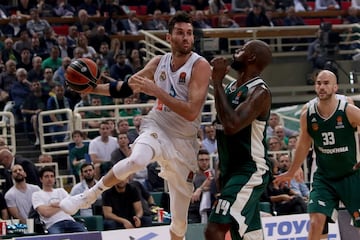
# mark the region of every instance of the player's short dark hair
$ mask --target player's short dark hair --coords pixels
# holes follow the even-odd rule
[[[188,23],[193,24],[193,21],[191,16],[187,13],[183,11],[181,11],[177,13],[172,17],[170,18],[168,26],[169,33],[173,33],[172,32],[176,23],[182,22],[183,23]]]

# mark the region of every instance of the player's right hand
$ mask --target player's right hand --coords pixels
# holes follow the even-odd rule
[[[282,183],[287,183],[289,187],[290,185],[291,179],[294,177],[288,173],[290,172],[285,172],[285,173],[275,176],[275,180],[274,178],[273,183],[276,185],[280,185]]]
[[[230,68],[228,64],[228,60],[226,58],[222,57],[215,57],[211,62],[212,67],[213,65],[212,74],[212,80],[215,81],[222,81],[227,73],[228,73]]]

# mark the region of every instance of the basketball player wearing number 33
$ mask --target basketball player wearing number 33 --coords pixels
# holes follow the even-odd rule
[[[210,64],[203,58],[192,51],[194,40],[192,20],[187,13],[178,13],[169,20],[169,33],[165,36],[171,47],[171,53],[155,57],[140,71],[134,75],[129,80],[120,83],[100,84],[92,90],[93,93],[109,95],[115,98],[123,98],[129,96],[134,92],[141,92],[158,98],[151,111],[142,122],[140,135],[134,142],[132,153],[128,158],[119,162],[93,187],[86,192],[63,200],[60,205],[65,212],[72,214],[76,213],[79,208],[87,208],[102,192],[116,184],[120,180],[135,172],[144,168],[152,161],[158,161],[161,167],[160,176],[167,180],[170,193],[170,209],[172,216],[170,228],[170,235],[172,240],[183,239],[187,228],[187,214],[193,188],[192,179],[197,166],[196,161],[199,147],[197,141],[197,133],[200,126],[202,108],[206,98],[211,72]]]

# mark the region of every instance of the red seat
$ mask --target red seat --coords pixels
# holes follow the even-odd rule
[[[225,3],[226,7],[229,11],[230,13],[232,9],[232,4],[230,3]]]
[[[60,26],[52,26],[53,29],[56,34],[61,35],[67,35],[68,33],[69,26],[67,25],[62,25]]]
[[[192,8],[193,6],[189,4],[182,4],[181,6],[181,10],[187,12],[191,12],[192,10]]]
[[[305,25],[320,25],[321,23],[321,19],[319,18],[305,18],[304,20],[303,18]]]
[[[342,24],[342,19],[336,18],[325,18],[324,17],[323,22],[334,24]]]
[[[240,27],[246,27],[246,15],[235,15],[233,18],[234,21],[238,24],[239,24]]]
[[[315,8],[315,1],[309,1],[308,0],[307,5],[312,8],[313,11]]]
[[[351,1],[341,1],[341,9],[345,10],[349,10],[348,9],[351,5]]]

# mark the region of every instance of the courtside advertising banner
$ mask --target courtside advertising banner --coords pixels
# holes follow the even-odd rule
[[[309,227],[309,214],[295,214],[291,215],[282,216],[266,217],[262,217],[262,224],[264,232],[265,238],[267,240],[307,240],[308,231]],[[329,224],[329,229],[328,240],[341,240],[338,224],[337,222],[333,224]]]
[[[137,228],[131,229],[117,230],[107,231],[101,232],[103,240],[118,240],[122,239],[127,240],[163,240],[170,239],[169,226],[169,225],[165,226],[151,227]]]

